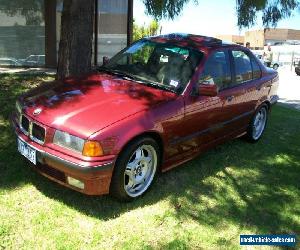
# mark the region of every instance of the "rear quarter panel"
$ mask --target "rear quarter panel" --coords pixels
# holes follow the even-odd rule
[[[257,103],[256,108],[262,104],[264,102],[266,102],[271,103],[273,98],[276,97],[277,97],[277,93],[279,85],[279,79],[278,72],[272,69],[268,69],[264,66],[263,65],[264,69],[262,73],[262,77],[259,85],[258,86],[259,90],[260,88],[260,98],[258,102]]]

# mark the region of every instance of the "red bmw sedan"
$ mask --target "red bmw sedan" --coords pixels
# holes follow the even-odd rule
[[[35,169],[48,178],[65,186],[86,194],[93,195],[110,194],[119,199],[126,201],[136,199],[148,190],[159,171],[164,172],[189,160],[208,149],[233,138],[244,136],[251,142],[257,142],[263,135],[271,106],[277,102],[278,73],[265,67],[247,48],[234,44],[229,44],[215,38],[186,34],[171,34],[141,39],[120,52],[95,72],[81,77],[71,78],[41,86],[26,93],[17,100],[12,120],[17,137],[18,151],[31,162]]]

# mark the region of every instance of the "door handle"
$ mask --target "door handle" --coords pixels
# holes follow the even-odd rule
[[[230,102],[233,100],[234,96],[227,96],[226,99],[229,103]]]

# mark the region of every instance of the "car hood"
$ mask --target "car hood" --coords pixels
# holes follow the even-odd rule
[[[45,84],[26,93],[20,100],[24,107],[24,112],[33,119],[47,126],[71,133],[71,134],[87,138],[92,134],[112,124],[138,112],[149,109],[162,102],[166,102],[176,98],[177,94],[151,87],[115,76],[107,74],[92,74],[79,78],[70,78],[62,82],[58,81]]]

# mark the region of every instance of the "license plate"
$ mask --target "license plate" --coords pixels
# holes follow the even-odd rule
[[[24,156],[31,162],[36,165],[36,150],[31,147],[25,142],[21,141],[23,140],[18,139],[18,151]]]

